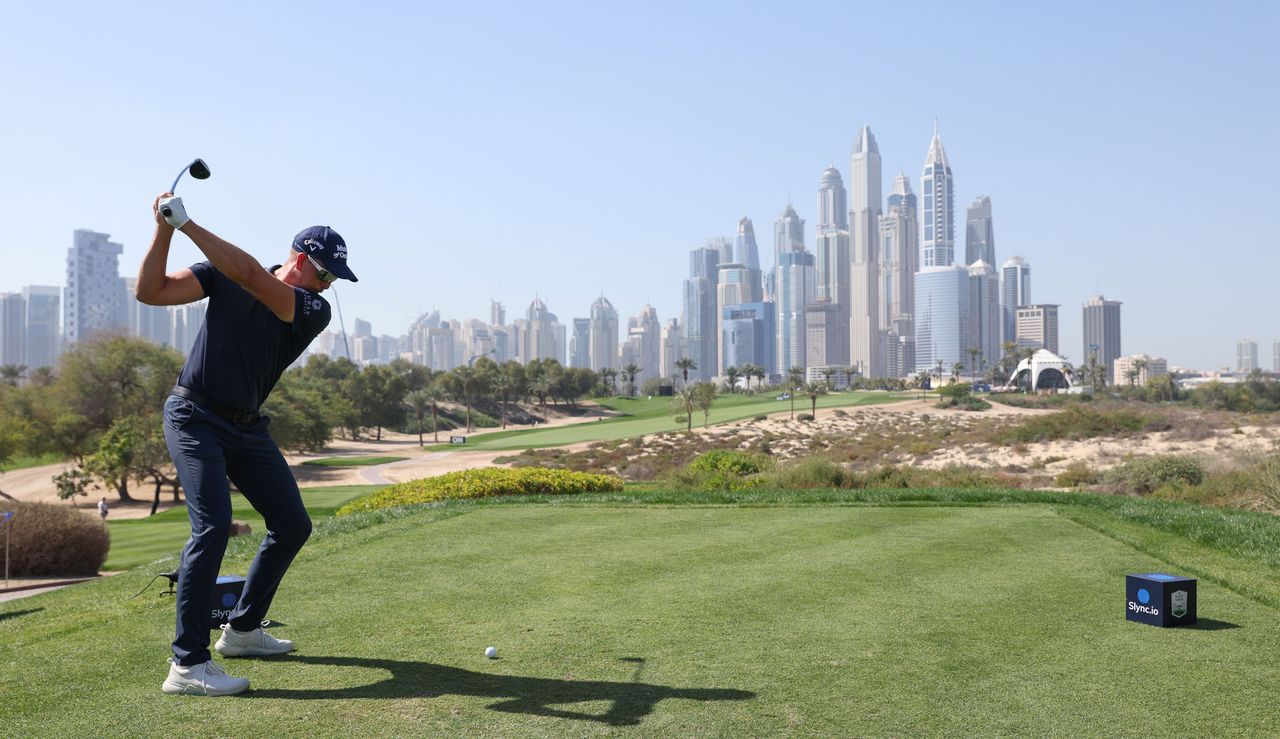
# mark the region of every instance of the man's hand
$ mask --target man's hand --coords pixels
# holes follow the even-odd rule
[[[158,223],[162,220],[175,229],[181,230],[190,220],[180,197],[173,196],[168,192],[158,197],[154,206]]]

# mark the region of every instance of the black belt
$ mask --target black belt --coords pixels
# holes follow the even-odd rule
[[[172,394],[186,399],[212,412],[235,425],[249,425],[259,420],[260,416],[259,411],[243,411],[229,407],[212,400],[197,392],[182,386],[175,386],[172,390]]]

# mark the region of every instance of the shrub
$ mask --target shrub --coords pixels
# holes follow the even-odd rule
[[[10,540],[10,574],[20,576],[95,576],[107,557],[110,541],[109,530],[95,517],[65,506],[46,503],[5,501],[0,504],[0,511],[12,511],[14,515],[8,523]]]
[[[841,466],[829,460],[818,457],[807,457],[788,464],[781,465],[763,474],[761,484],[765,487],[777,489],[796,489],[839,488],[845,486],[847,474]]]
[[[1142,430],[1148,419],[1137,413],[1127,410],[1097,410],[1083,406],[1070,406],[1065,410],[1031,418],[1016,426],[999,431],[993,439],[1001,444],[1030,443],[1061,439],[1079,439],[1103,436],[1125,436]]]
[[[1054,479],[1054,486],[1070,488],[1099,483],[1102,475],[1091,469],[1083,460],[1070,463],[1067,468]]]
[[[672,482],[680,487],[696,490],[716,490],[727,491],[758,487],[762,480],[754,476],[768,468],[770,461],[767,456],[735,450],[713,450],[702,454],[672,476]]]
[[[836,408],[832,411],[833,415],[839,418],[846,418],[849,414],[845,410]]]
[[[766,416],[768,415],[757,415],[752,419],[755,421],[766,421],[768,417]]]
[[[1206,471],[1203,463],[1196,458],[1178,455],[1156,455],[1133,459],[1108,471],[1104,478],[1105,482],[1114,485],[1122,491],[1135,493],[1141,495],[1148,494],[1165,485],[1181,487],[1199,485],[1205,481]]]
[[[339,509],[338,516],[383,508],[451,499],[477,498],[508,495],[531,495],[536,494],[561,495],[600,492],[617,492],[622,490],[623,482],[619,477],[539,467],[515,468],[480,468],[447,473],[443,475],[396,484],[355,500]]]
[[[797,415],[796,420],[802,422],[809,422],[814,420],[814,416],[809,413],[802,413]]]

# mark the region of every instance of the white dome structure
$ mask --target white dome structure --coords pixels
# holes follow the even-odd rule
[[[1056,390],[1069,391],[1075,387],[1075,378],[1070,363],[1061,357],[1045,349],[1039,349],[1030,357],[1019,362],[1004,390],[1024,390],[1030,392],[1036,392],[1042,390]]]

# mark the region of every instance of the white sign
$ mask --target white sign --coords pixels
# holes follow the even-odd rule
[[[466,444],[466,436],[450,436],[450,444]]]

